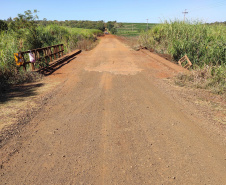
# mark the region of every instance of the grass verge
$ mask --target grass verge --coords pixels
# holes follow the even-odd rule
[[[175,79],[175,83],[180,86],[188,86],[198,88],[212,90],[210,91],[217,94],[221,94],[226,97],[226,67],[224,66],[209,66],[207,65],[201,68],[196,68],[196,70],[192,70],[190,74],[179,74]]]
[[[177,84],[182,86],[187,85],[199,88],[211,89],[211,91],[220,94],[225,94],[226,66],[226,26],[222,24],[208,25],[201,22],[192,22],[172,21],[157,25],[147,32],[143,32],[139,37],[139,41],[141,45],[146,47],[149,49],[154,49],[158,53],[167,54],[171,55],[174,61],[177,61],[186,54],[193,64],[190,75],[185,74],[179,75],[176,81]]]

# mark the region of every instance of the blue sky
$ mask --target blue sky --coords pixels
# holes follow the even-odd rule
[[[47,18],[47,20],[90,20],[95,21],[102,20],[106,21],[131,22],[146,22],[149,18],[149,22],[158,23],[165,20],[174,20],[175,18],[183,20],[183,16],[182,12],[187,8],[188,14],[185,16],[190,20],[198,19],[205,22],[226,21],[226,0],[190,0],[186,1],[182,0],[135,0],[86,0],[81,1],[71,0],[4,0],[0,0],[0,19],[6,19],[10,17],[15,18],[18,13],[22,13],[27,10],[32,10],[36,9],[39,11],[38,15],[40,19]]]

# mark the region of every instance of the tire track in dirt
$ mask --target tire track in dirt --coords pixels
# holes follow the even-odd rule
[[[112,78],[110,74],[104,73],[103,72],[100,83],[100,88],[102,88],[104,92],[104,102],[102,127],[101,131],[103,148],[103,153],[102,155],[103,157],[101,174],[102,178],[102,184],[104,184],[107,182],[108,182],[110,175],[110,165],[108,162],[108,157],[109,159],[111,152],[112,154],[112,148],[109,143],[108,141],[108,137],[109,137],[112,125],[111,116],[111,110],[110,106],[112,102],[112,100],[108,93],[107,93],[112,87]]]

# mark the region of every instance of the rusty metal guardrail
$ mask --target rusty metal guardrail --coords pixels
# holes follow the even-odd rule
[[[62,44],[58,44],[60,45],[48,46],[50,47],[39,48],[27,51],[16,53],[14,53],[14,56],[16,64],[20,67],[23,66],[23,68],[26,72],[26,67],[29,63],[31,66],[32,71],[36,70],[35,69],[35,67],[34,63],[40,63],[42,59],[43,61],[44,59],[44,63],[47,65],[57,59],[63,56],[64,54],[64,45]],[[33,61],[26,59],[30,57],[24,55],[31,53],[34,57],[35,60]]]

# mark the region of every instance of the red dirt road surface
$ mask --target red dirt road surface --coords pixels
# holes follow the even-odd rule
[[[58,78],[62,80],[61,84],[53,91],[52,96],[42,108],[20,132],[20,136],[11,138],[0,150],[1,165],[0,172],[0,184],[83,184],[104,185],[123,184],[127,185],[156,184],[226,184],[226,148],[223,139],[219,139],[216,131],[209,129],[208,122],[198,115],[192,107],[187,107],[179,98],[172,98],[170,87],[164,85],[163,78],[171,77],[184,69],[166,61],[158,56],[147,52],[134,51],[127,47],[113,36],[109,35],[102,38],[96,48],[91,51],[82,53],[75,59],[55,72],[50,78]]]

